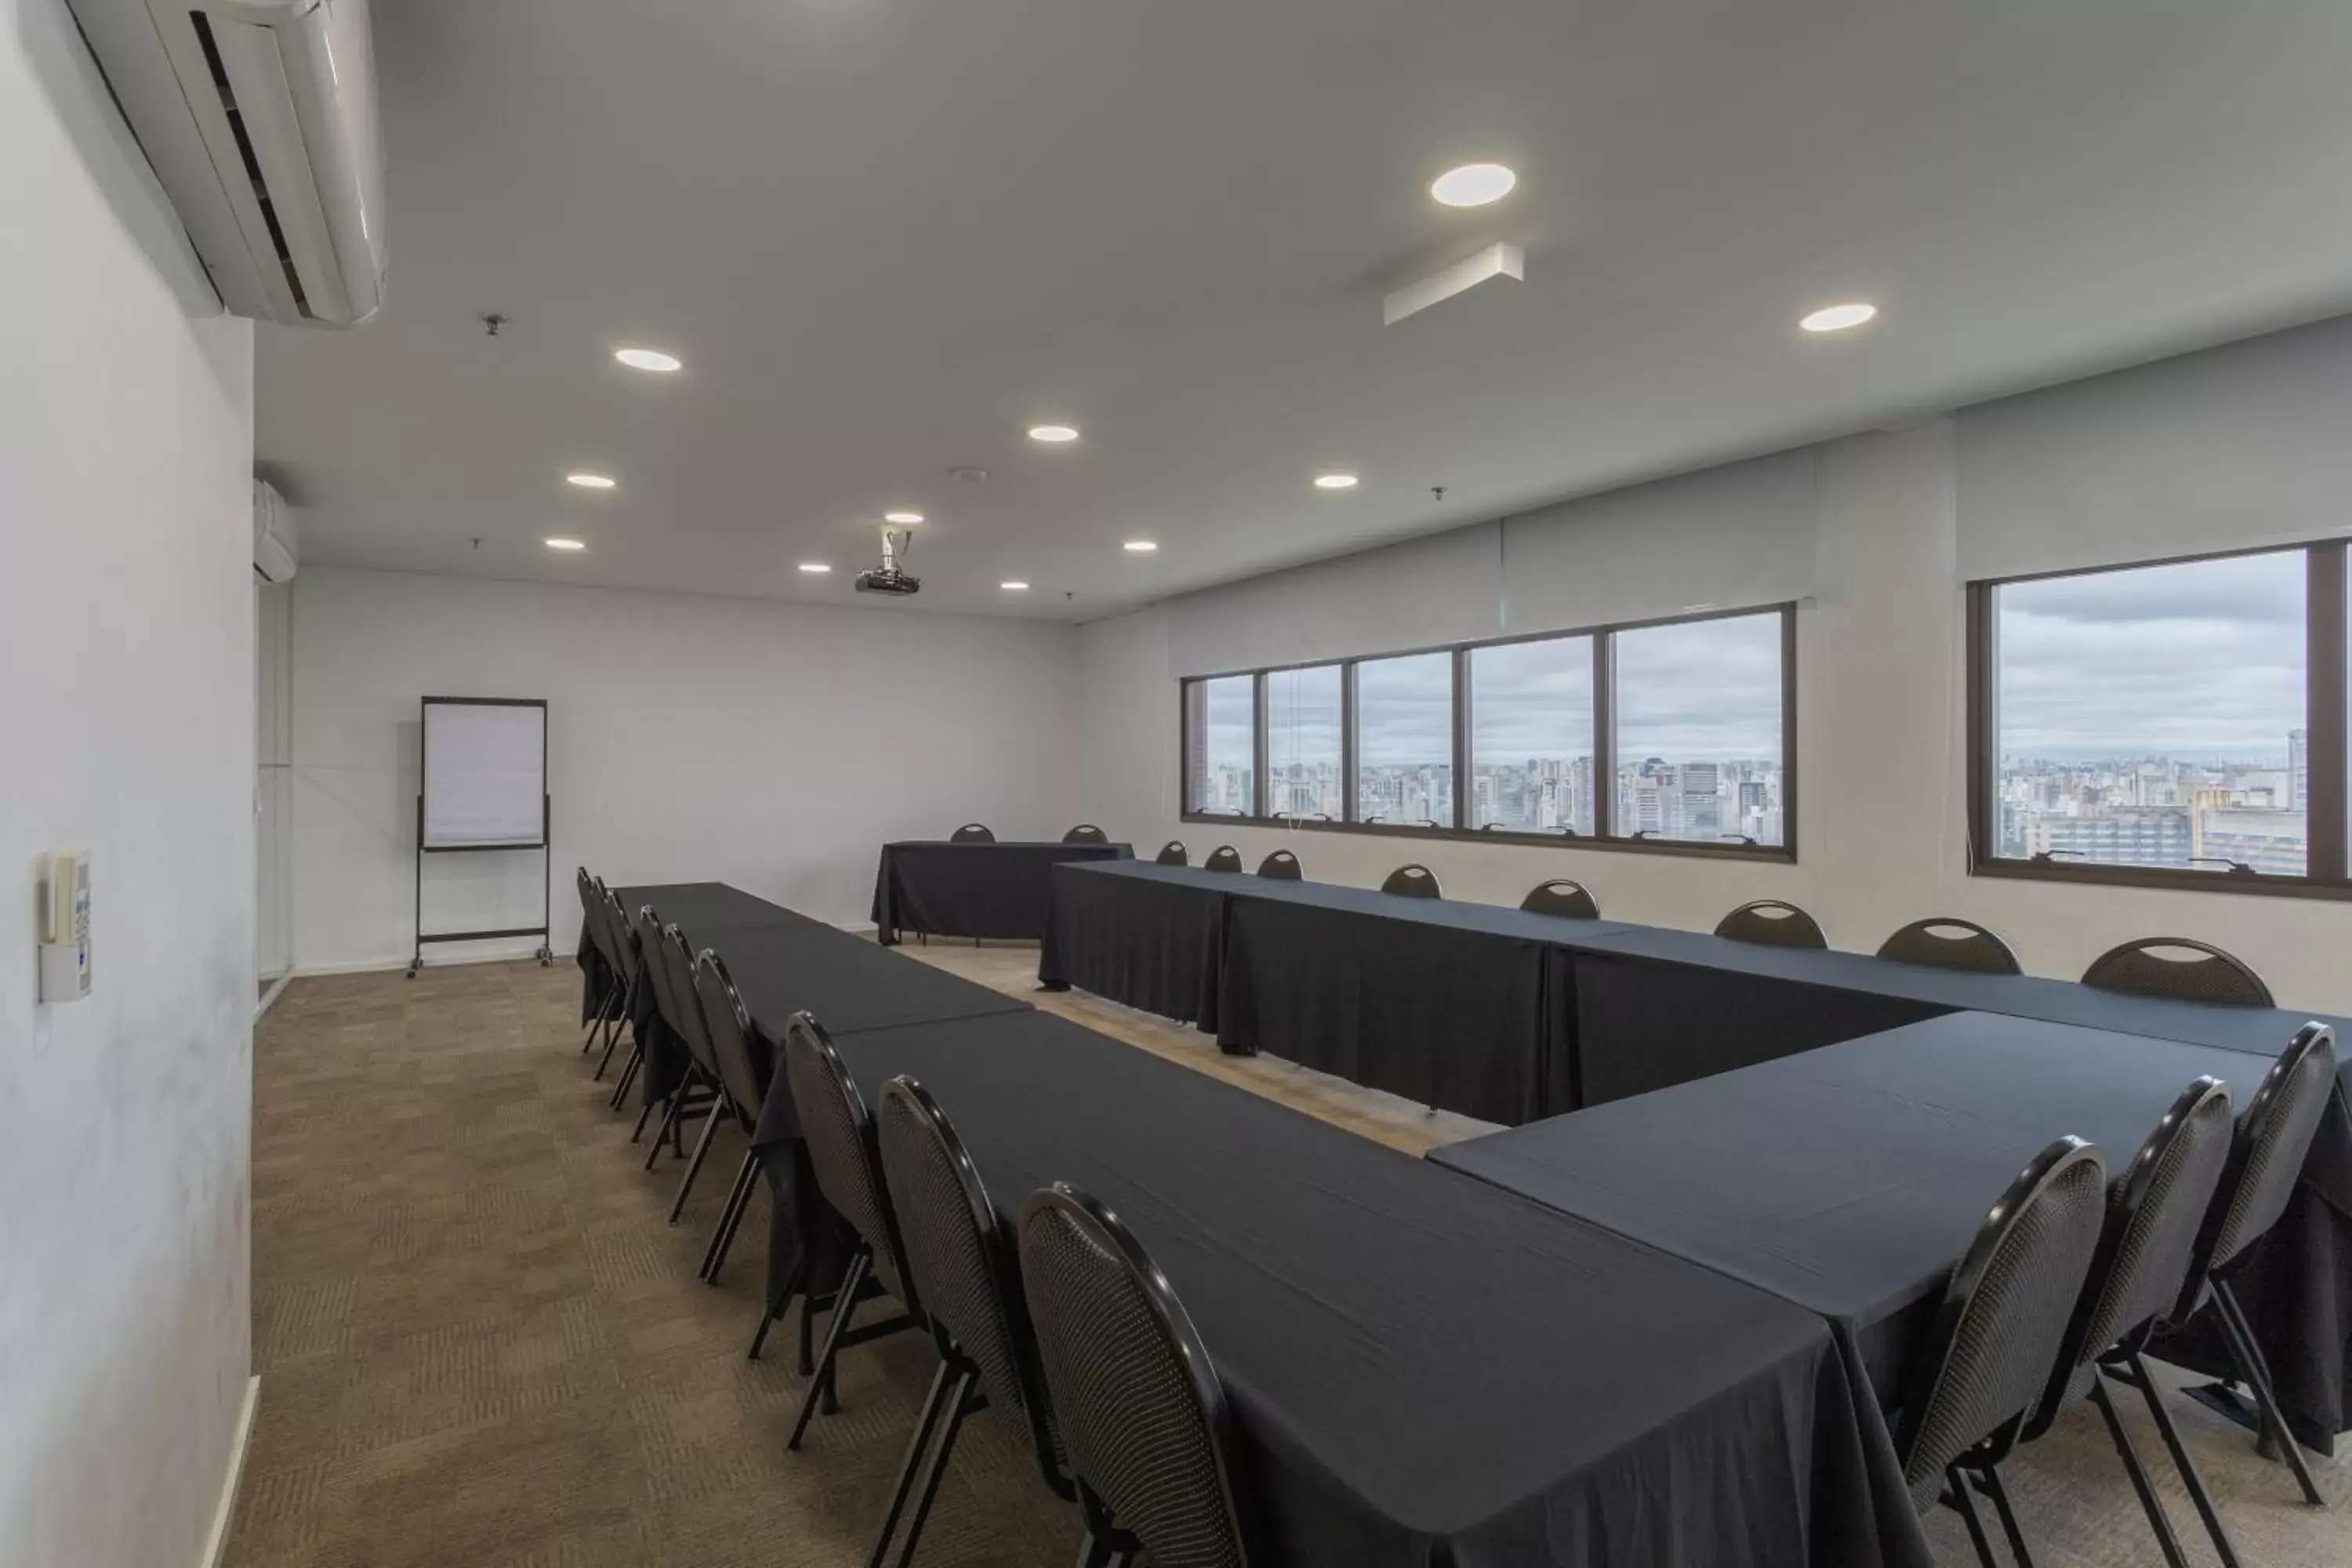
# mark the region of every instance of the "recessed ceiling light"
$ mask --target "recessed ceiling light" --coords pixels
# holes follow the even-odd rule
[[[566,475],[566,482],[575,487],[599,490],[608,490],[615,488],[617,480],[609,476],[590,472],[573,472]]]
[[[544,543],[548,549],[560,552],[580,552],[585,549],[584,542],[576,538],[557,536],[545,539]]]
[[[1358,475],[1334,472],[1322,474],[1316,477],[1313,482],[1317,488],[1330,490],[1342,490],[1354,488],[1360,483]]]
[[[884,513],[884,521],[889,523],[900,525],[914,525],[922,523],[925,520],[923,513],[908,510],[895,510]]]
[[[832,570],[829,563],[818,562],[803,562],[799,563],[798,569],[802,574],[826,574]]]
[[[1857,301],[1834,304],[1816,310],[1801,318],[1799,324],[1804,331],[1818,333],[1843,331],[1865,324],[1876,317],[1879,309],[1874,304]]]
[[[614,351],[614,358],[625,366],[642,371],[665,374],[677,372],[682,368],[682,361],[675,355],[655,349],[641,347],[625,347]]]
[[[1514,171],[1499,163],[1483,163],[1458,166],[1442,174],[1430,185],[1431,195],[1442,205],[1456,207],[1480,206],[1500,199],[1513,190],[1517,180]]]
[[[1018,579],[1003,581],[1000,585],[1002,590],[1011,592],[1018,592],[1026,591],[1030,585],[1027,582]]]
[[[1033,440],[1048,444],[1064,444],[1077,441],[1080,433],[1076,428],[1065,425],[1047,424],[1032,426],[1027,433]]]
[[[1159,548],[1155,541],[1143,539],[1125,541],[1123,548],[1128,552],[1137,553],[1148,553],[1155,552]]]

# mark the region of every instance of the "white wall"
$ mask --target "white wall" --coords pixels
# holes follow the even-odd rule
[[[420,697],[432,693],[549,700],[556,947],[568,953],[578,932],[572,868],[583,864],[612,884],[721,879],[845,925],[867,919],[878,845],[890,838],[942,837],[970,819],[986,822],[1003,837],[1055,837],[1079,817],[1076,752],[1076,632],[1066,625],[306,567],[294,583],[296,966],[309,970],[404,962],[410,951]],[[487,929],[537,922],[539,856],[428,856],[425,919],[428,930]],[[429,947],[427,963],[478,950]]]
[[[1143,846],[1183,837],[1198,858],[1218,842],[1234,841],[1249,861],[1286,842],[1315,879],[1372,885],[1407,859],[1429,864],[1449,895],[1513,904],[1538,880],[1562,875],[1586,882],[1612,917],[1704,930],[1737,903],[1759,896],[1792,899],[1817,914],[1836,946],[1868,951],[1901,922],[1937,912],[1976,919],[2006,935],[2032,972],[2072,978],[2113,942],[2158,933],[2200,937],[2235,951],[2262,971],[2284,1002],[2323,1011],[2352,1011],[2352,970],[2340,958],[2352,938],[2352,905],[2330,901],[1988,879],[1968,876],[1965,829],[1964,592],[1958,569],[1955,421],[1944,420],[1904,433],[1858,437],[1820,447],[1815,595],[1799,610],[1799,864],[1787,866],[1637,854],[1184,824],[1177,816],[1178,731],[1169,637],[1189,607],[1154,608],[1082,627],[1085,801],[1104,826]],[[2270,343],[2219,352],[2213,405],[2217,419],[2232,405],[2247,357],[2277,352]],[[2340,418],[2352,420],[2352,334],[2323,326],[2336,345]],[[2184,361],[2158,370],[2172,391],[2165,408],[2178,433]],[[2235,536],[2208,535],[2206,548],[2227,548]]]
[[[252,330],[224,316],[58,0],[0,0],[0,333],[8,353],[0,388],[0,727],[8,756],[0,793],[0,1555],[14,1568],[197,1568],[223,1488],[249,1368],[248,1201],[253,963],[253,600],[249,567]],[[63,846],[93,852],[94,996],[66,1006],[37,1004],[33,886],[40,856]]]

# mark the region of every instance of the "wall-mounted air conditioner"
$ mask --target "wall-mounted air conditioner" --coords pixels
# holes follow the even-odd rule
[[[253,564],[260,578],[273,584],[286,582],[295,575],[299,556],[296,527],[292,513],[278,492],[267,482],[257,479],[253,483]]]
[[[290,323],[348,327],[369,319],[382,305],[386,268],[383,155],[367,0],[69,0],[88,40],[224,301],[235,314]]]

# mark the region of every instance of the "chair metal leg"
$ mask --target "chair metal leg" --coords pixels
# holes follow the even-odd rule
[[[616,1111],[622,1109],[631,1088],[635,1083],[643,1064],[643,1043],[635,1038],[632,1030],[632,1050],[625,1059],[623,1070],[617,1077],[613,1093],[608,1101],[608,1110]]]
[[[716,1285],[737,1231],[755,1193],[758,1171],[757,1152],[746,1151],[697,1276],[708,1284]]]
[[[2100,1413],[2136,1494],[2156,1536],[2168,1568],[2189,1568],[2179,1541],[2129,1435],[2114,1406],[2099,1370],[2093,1365],[2090,1399]]]
[[[966,1366],[955,1380],[947,1405],[943,1429],[932,1454],[894,1568],[909,1568],[927,1517],[946,1471],[962,1420],[975,1406],[974,1394],[978,1380],[977,1370]],[[878,1555],[866,1568],[879,1568]]]
[[[707,1155],[709,1146],[725,1108],[723,1098],[715,1097],[696,1143],[693,1154],[677,1189],[668,1216],[668,1224],[674,1226],[678,1222],[690,1192]]]
[[[658,1161],[667,1142],[678,1121],[685,1098],[683,1087],[672,1094],[665,1103],[665,1112],[650,1148],[643,1168],[649,1173]]]
[[[804,1258],[790,1273],[780,1291],[769,1303],[747,1354],[749,1360],[759,1360],[770,1326],[783,1314],[793,1296],[799,1292],[807,1268]],[[807,1375],[804,1367],[802,1375]]]
[[[1988,1465],[1976,1473],[1979,1483],[1991,1500],[2018,1568],[2034,1568],[2034,1561],[2013,1510],[1996,1466]]]
[[[2224,1568],[2242,1568],[2239,1557],[2198,1467],[2183,1441],[2142,1354],[2135,1350],[2126,1357],[2131,1384],[2138,1389],[2206,1531]]]
[[[608,986],[606,994],[600,998],[598,1011],[590,1023],[580,1052],[584,1056],[594,1046],[612,1012],[614,1000],[612,988]]]
[[[2216,1306],[2225,1328],[2225,1335],[2244,1380],[2252,1389],[2266,1426],[2294,1473],[2306,1503],[2316,1508],[2326,1506],[2278,1404],[2266,1362],[2230,1285],[2216,1280],[2213,1289]]]
[[[2000,1568],[1975,1508],[1967,1476],[1956,1466],[1948,1468],[1947,1480],[1949,1490],[1948,1499],[1961,1516],[1969,1536],[1982,1568]]]
[[[634,980],[623,992],[619,1005],[607,1026],[604,1049],[591,1081],[601,1081],[617,1047],[624,1029],[629,1027],[635,988]]]
[[[923,1470],[929,1443],[951,1384],[961,1390],[961,1377],[946,1357],[941,1357],[895,1481],[893,1492],[882,1525],[866,1561],[866,1568],[878,1568],[886,1554],[919,1471]]]
[[[787,1445],[789,1450],[798,1451],[808,1424],[816,1408],[821,1392],[830,1392],[840,1340],[853,1315],[858,1289],[870,1264],[870,1250],[861,1246],[852,1257],[836,1298],[834,1311],[814,1375],[807,1383]]]

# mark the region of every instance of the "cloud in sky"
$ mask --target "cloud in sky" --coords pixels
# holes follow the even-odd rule
[[[2005,585],[1997,591],[1998,711],[2000,752],[2063,762],[2152,755],[2217,761],[2285,761],[2287,731],[2305,724],[2305,556],[2292,552],[2160,566]]]

